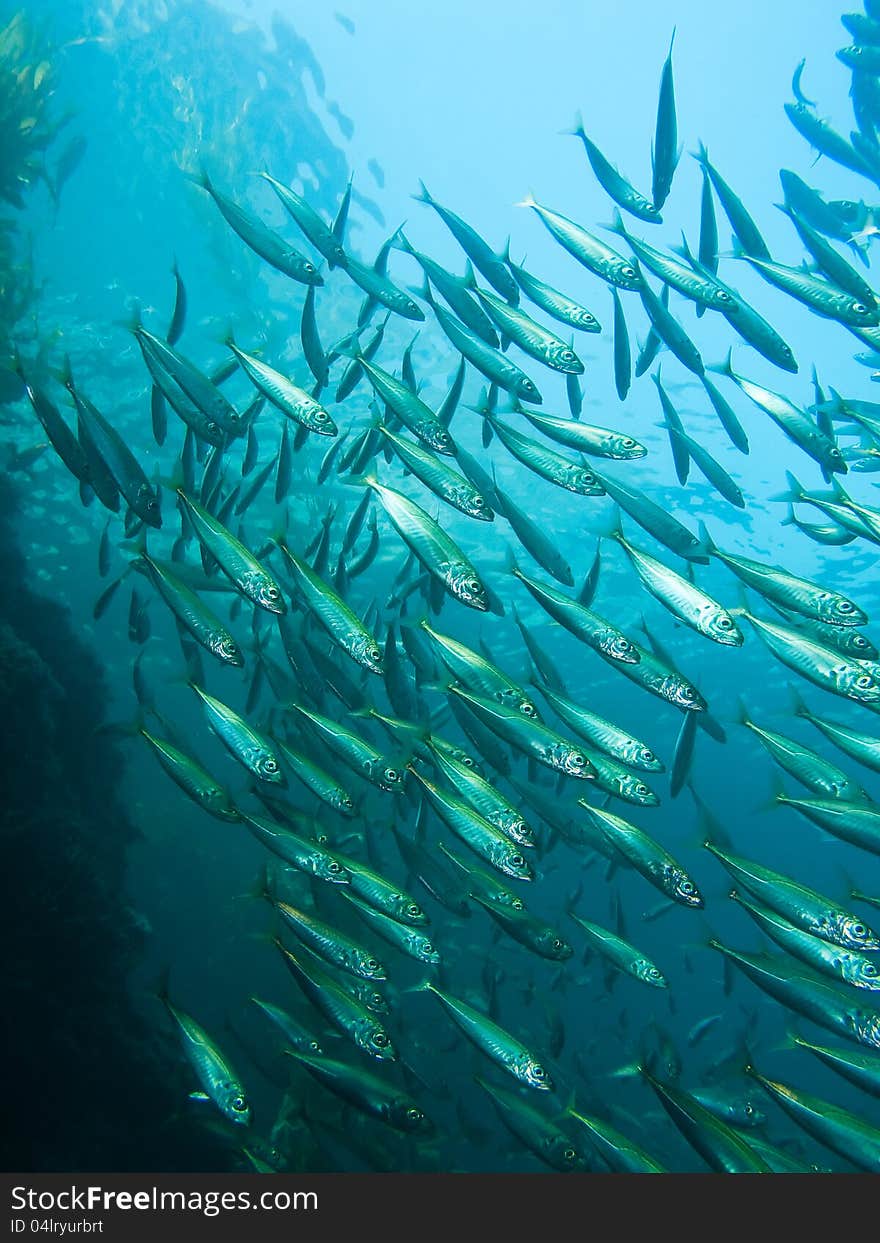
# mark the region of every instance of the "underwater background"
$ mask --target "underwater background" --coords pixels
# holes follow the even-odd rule
[[[817,154],[784,112],[801,59],[803,91],[841,134],[853,129],[852,73],[834,54],[849,41],[835,4],[782,0],[770,5],[544,3],[275,5],[75,1],[0,8],[0,90],[4,91],[0,416],[0,656],[8,1035],[14,1054],[3,1168],[38,1170],[536,1170],[546,1168],[475,1074],[561,1125],[589,1169],[608,1168],[565,1109],[604,1119],[670,1171],[706,1170],[636,1066],[685,1091],[714,1090],[746,1139],[762,1136],[802,1169],[880,1169],[878,1089],[861,1089],[786,1040],[792,1032],[829,1044],[829,1031],[777,1003],[707,943],[782,956],[728,896],[732,878],[704,847],[708,817],[732,850],[872,918],[851,892],[880,896],[880,833],[872,851],[839,839],[775,800],[780,771],[738,713],[814,749],[880,801],[880,775],[844,755],[793,711],[792,682],[817,715],[878,733],[871,708],[821,693],[777,660],[748,621],[740,649],[709,643],[645,591],[613,533],[610,500],[576,495],[537,477],[483,430],[486,381],[471,365],[449,430],[570,563],[576,593],[600,555],[595,609],[644,645],[643,624],[704,697],[726,741],[697,729],[686,789],[668,789],[682,713],[636,686],[548,617],[510,570],[508,548],[526,573],[547,581],[501,518],[482,526],[444,505],[379,451],[371,470],[422,505],[467,553],[503,607],[503,617],[411,594],[400,611],[407,551],[376,499],[379,554],[341,593],[361,619],[373,611],[382,645],[393,623],[414,707],[412,717],[473,752],[444,696],[444,664],[423,652],[417,679],[401,628],[423,616],[527,685],[534,672],[513,608],[562,676],[567,696],[648,742],[668,771],[646,775],[660,806],[608,805],[660,841],[700,887],[704,910],[669,904],[634,868],[564,834],[601,795],[533,764],[502,742],[499,763],[550,807],[530,806],[537,881],[517,888],[529,911],[572,945],[565,961],[543,959],[504,932],[477,901],[456,915],[434,899],[402,860],[391,831],[445,845],[485,870],[414,793],[388,794],[351,775],[313,736],[288,735],[356,794],[356,817],[338,816],[291,779],[284,797],[338,848],[406,887],[424,906],[443,968],[436,973],[390,949],[327,885],[276,870],[281,894],[376,949],[388,966],[389,1028],[402,1064],[386,1066],[358,1054],[302,994],[270,942],[279,918],[253,888],[270,856],[243,825],[208,816],[167,777],[140,736],[133,666],[172,737],[253,810],[249,776],[209,731],[170,611],[144,576],[128,571],[142,536],[80,489],[46,441],[14,370],[14,354],[73,424],[72,405],[58,377],[63,363],[162,490],[163,529],[148,534],[149,553],[167,559],[179,530],[173,492],[185,425],[171,412],[163,445],[152,434],[150,376],[131,328],[135,311],[163,339],[175,305],[175,264],[187,292],[181,350],[208,373],[230,357],[226,337],[311,390],[300,334],[306,287],[275,271],[242,242],[197,180],[201,172],[322,267],[314,307],[324,351],[356,329],[364,295],[342,269],[328,270],[258,173],[292,186],[330,223],[353,177],[344,249],[368,265],[401,224],[411,245],[460,275],[465,257],[437,213],[413,199],[421,182],[492,245],[593,311],[603,331],[576,335],[584,420],[633,436],[648,454],[607,468],[695,531],[702,520],[719,548],[834,588],[872,618],[880,607],[874,542],[823,545],[785,519],[786,472],[825,496],[823,471],[731,383],[713,374],[748,434],[748,455],[731,445],[698,379],[665,349],[658,355],[664,387],[688,432],[736,479],[745,507],[729,504],[695,466],[680,485],[656,387],[644,373],[621,400],[615,387],[611,289],[559,247],[522,203],[528,193],[598,234],[615,209],[569,130],[576,115],[606,156],[647,192],[660,77],[672,35],[680,160],[658,229],[626,216],[634,235],[666,249],[699,239],[701,214],[700,142],[753,217],[775,261],[798,267],[806,253],[781,204],[780,169],[791,170],[830,201],[850,203],[859,253],[839,247],[870,285],[876,181]],[[771,322],[795,353],[798,374],[786,373],[743,343],[720,314],[700,317],[675,293],[670,306],[709,364],[722,363],[804,408],[820,405],[810,377],[845,400],[872,402],[878,351],[769,284],[742,258],[718,203],[719,273]],[[332,506],[330,571],[364,552],[370,528],[343,554],[342,534],[364,491],[353,473],[317,478],[329,442],[313,435],[294,453],[286,489],[275,481],[284,416],[269,402],[255,424],[253,469],[242,478],[243,440],[228,449],[227,488],[269,469],[263,489],[229,525],[256,551],[281,532],[298,556],[319,537]],[[243,647],[243,672],[201,659],[207,689],[256,725],[278,728],[278,705],[309,698],[272,625],[231,589],[203,594]],[[402,1134],[335,1095],[292,1059],[252,996],[286,1007],[336,1057],[399,1085],[433,1122],[432,1134]],[[391,314],[376,362],[395,373],[408,346],[423,400],[436,411],[452,385],[460,359],[423,299],[419,265],[395,248],[387,271],[427,312],[422,324]],[[487,1014],[552,1067],[553,1096],[521,1089],[464,1038],[437,998],[410,991],[427,978]],[[236,1068],[254,1115],[247,1136],[205,1100],[154,983],[166,971],[171,1001],[209,1033]],[[310,707],[358,729],[402,767],[413,749],[349,709],[407,714],[314,628],[314,642],[344,683],[341,697],[322,666]],[[794,1122],[743,1069],[750,1060],[764,1074],[851,1112],[866,1124],[862,1167]],[[645,950],[669,984],[656,990],[589,955],[569,908]],[[861,448],[842,483],[861,506],[877,505],[871,428],[844,423],[839,443]],[[374,419],[368,380],[334,405],[343,354],[321,399],[351,443]],[[540,385],[540,413],[569,417],[567,380],[512,348],[508,352]],[[734,610],[745,606],[736,578],[716,559],[695,567],[699,587]],[[634,359],[650,325],[635,294],[622,295]],[[627,538],[684,574],[687,566],[624,517]],[[241,371],[222,390],[243,411],[255,393]],[[534,434],[501,393],[499,416]],[[784,624],[772,607],[745,602],[759,617]]]

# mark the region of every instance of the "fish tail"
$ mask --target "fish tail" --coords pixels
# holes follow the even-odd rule
[[[809,710],[798,689],[790,683],[788,688],[792,703],[792,711],[794,715],[805,719],[809,718],[810,714]]]
[[[537,207],[537,203],[531,191],[528,191],[524,199],[521,201],[514,204],[515,207],[522,207],[526,208],[533,207]]]
[[[424,182],[419,178],[419,192],[411,197],[416,201],[431,205],[433,204],[433,200]]]

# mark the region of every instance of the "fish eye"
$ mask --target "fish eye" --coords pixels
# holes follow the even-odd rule
[[[374,1033],[371,1038],[371,1042],[375,1047],[382,1048],[388,1047],[389,1039],[387,1034],[382,1031]]]
[[[247,1104],[242,1095],[237,1095],[230,1100],[230,1105],[233,1110],[234,1111],[239,1113],[247,1111]]]
[[[481,590],[481,584],[477,579],[473,579],[473,578],[468,581],[467,586],[469,590],[476,594]]]
[[[840,600],[837,605],[838,612],[846,614],[853,612],[854,606],[849,600]]]
[[[868,313],[868,308],[864,304],[858,303],[853,303],[851,307],[853,312],[859,315],[863,315]]]
[[[278,771],[278,763],[273,757],[269,757],[265,759],[263,766],[265,772],[273,773]]]
[[[206,430],[212,434],[212,435],[218,433],[220,429],[217,423],[212,421],[208,421],[206,425]]]
[[[392,768],[388,768],[384,771],[384,775],[387,781],[392,782],[397,782],[399,778],[398,771]]]
[[[852,932],[856,937],[861,938],[865,936],[867,931],[865,925],[859,923],[852,925]]]
[[[577,1153],[573,1148],[564,1149],[563,1156],[564,1160],[568,1162],[574,1162],[577,1158]]]
[[[373,958],[367,959],[366,965],[367,969],[373,972],[377,971],[380,967],[379,962]]]
[[[538,1064],[533,1064],[532,1069],[532,1074],[534,1078],[540,1081],[546,1078],[546,1072],[542,1066]]]
[[[316,270],[313,264],[307,261],[304,265],[305,272],[309,274],[313,274]]]
[[[638,796],[643,797],[647,796],[649,792],[648,787],[644,784],[638,781],[635,786],[635,791]]]
[[[524,909],[524,905],[523,901],[519,897],[515,897],[511,903],[511,908],[520,911]]]
[[[852,640],[853,646],[859,648],[864,648],[868,646],[867,641],[864,636],[856,634]]]
[[[877,968],[873,962],[866,962],[863,967],[863,974],[871,979],[877,975]]]
[[[583,767],[586,758],[579,753],[572,753],[569,758],[570,760],[570,764],[574,767]]]
[[[378,663],[381,658],[381,654],[378,648],[372,647],[368,649],[367,655],[373,663]]]
[[[422,946],[423,952],[427,954],[432,954],[435,952],[432,943],[428,941],[423,941]]]
[[[558,937],[553,940],[552,944],[552,948],[557,951],[562,949],[564,944],[562,940]]]
[[[317,422],[325,422],[329,419],[329,415],[322,409],[315,412],[315,418]]]
[[[621,446],[626,449],[631,449],[636,446],[636,442],[632,438],[624,437],[621,442]]]
[[[523,703],[521,707],[523,714],[529,717],[536,717],[536,708],[530,703]]]
[[[338,874],[342,870],[340,864],[334,860],[329,862],[327,866],[328,870],[331,874]]]
[[[525,863],[524,857],[520,854],[513,854],[510,860],[512,865],[517,868],[522,867]]]
[[[856,686],[862,689],[869,689],[872,685],[872,678],[868,675],[863,675],[856,679]]]
[[[651,750],[645,747],[640,749],[639,756],[644,762],[652,762],[655,758]]]
[[[686,895],[692,895],[695,891],[695,887],[691,881],[685,879],[681,881],[679,887],[681,892]]]
[[[561,351],[560,350],[559,358],[563,361],[569,362],[574,361],[575,357],[574,352],[570,349],[567,348]]]
[[[274,600],[280,597],[280,589],[274,584],[268,584],[265,589],[265,595],[267,599]]]
[[[406,907],[406,912],[410,918],[415,918],[421,916],[422,912],[418,904],[414,902],[409,902]]]
[[[752,1105],[747,1102],[744,1108],[744,1112],[747,1117],[751,1117],[754,1113],[754,1109]]]
[[[418,1122],[422,1120],[424,1116],[418,1108],[414,1107],[409,1107],[406,1112],[406,1117],[409,1122]]]
[[[681,695],[683,699],[690,701],[694,699],[694,692],[692,688],[688,686],[684,686],[681,691]]]
[[[621,274],[627,279],[633,279],[636,275],[635,269],[630,265],[624,265],[621,269]]]
[[[719,627],[724,630],[730,630],[733,626],[733,622],[731,618],[726,616],[721,616],[718,620]]]
[[[321,1053],[321,1048],[318,1042],[314,1040],[309,1042],[309,1048],[311,1052],[317,1053]]]

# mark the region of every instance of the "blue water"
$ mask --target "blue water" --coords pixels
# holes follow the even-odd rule
[[[693,528],[703,519],[719,546],[835,587],[873,616],[879,607],[873,544],[825,549],[782,521],[786,469],[812,490],[825,487],[819,468],[731,384],[718,380],[749,435],[748,458],[729,445],[697,380],[664,350],[661,376],[687,430],[734,476],[748,504],[735,510],[693,468],[686,488],[677,483],[655,388],[646,374],[620,403],[613,387],[610,291],[555,244],[534,213],[515,207],[527,193],[592,230],[613,216],[578,140],[563,134],[579,111],[590,137],[647,194],[659,78],[672,33],[681,159],[659,228],[626,218],[634,234],[662,248],[699,240],[700,170],[689,156],[699,142],[753,215],[776,261],[797,267],[805,253],[780,211],[779,168],[790,168],[827,197],[873,204],[877,186],[813,153],[783,113],[796,63],[806,57],[803,89],[841,134],[853,129],[848,72],[833,55],[849,39],[828,3],[742,4],[721,13],[698,3],[586,5],[557,0],[523,9],[497,4],[346,3],[342,21],[329,6],[286,6],[283,20],[262,4],[167,3],[39,5],[57,74],[55,109],[73,116],[45,157],[49,167],[71,134],[89,144],[56,203],[39,183],[13,217],[39,289],[25,317],[7,329],[28,360],[42,347],[43,374],[68,354],[78,385],[123,434],[150,476],[171,476],[184,431],[172,413],[164,448],[151,438],[148,375],[126,323],[138,306],[149,329],[163,336],[172,312],[176,259],[189,297],[182,352],[208,371],[224,359],[227,332],[304,386],[311,384],[298,340],[304,290],[253,256],[190,177],[200,169],[305,252],[313,252],[257,173],[265,167],[331,220],[351,174],[355,191],[344,245],[367,264],[401,223],[413,244],[459,274],[465,257],[434,211],[412,200],[420,180],[494,246],[593,310],[604,332],[579,336],[585,421],[626,431],[649,449],[647,458],[607,467]],[[661,842],[693,876],[707,900],[704,913],[677,908],[646,922],[662,897],[638,874],[543,834],[536,884],[519,886],[529,910],[557,927],[576,951],[560,969],[514,943],[479,909],[457,922],[405,873],[388,828],[414,833],[414,807],[345,777],[364,797],[362,818],[351,822],[321,814],[329,839],[414,890],[431,916],[431,935],[444,957],[443,987],[485,1009],[495,980],[498,1021],[552,1064],[557,1095],[528,1101],[552,1117],[570,1100],[615,1125],[672,1170],[704,1169],[637,1076],[611,1077],[666,1032],[682,1057],[681,1087],[702,1087],[745,1040],[760,1070],[880,1124],[877,1101],[781,1043],[797,1020],[739,975],[726,988],[720,956],[705,947],[710,935],[751,953],[767,947],[747,915],[728,901],[729,877],[701,846],[702,828],[688,791],[670,799],[667,776],[648,777],[663,801],[657,810],[610,805]],[[414,1077],[400,1078],[437,1126],[432,1141],[411,1141],[341,1105],[302,1070],[293,1071],[247,998],[256,995],[286,1006],[319,1034],[327,1031],[266,941],[272,912],[248,894],[265,856],[246,831],[197,811],[136,737],[121,740],[117,795],[140,837],[125,847],[125,876],[111,896],[144,933],[126,987],[168,1095],[169,1164],[177,1168],[249,1169],[237,1136],[210,1105],[186,1101],[196,1086],[151,983],[170,964],[171,997],[227,1050],[253,1101],[256,1135],[279,1148],[281,1168],[503,1170],[543,1168],[500,1124],[473,1074],[516,1086],[461,1038],[435,998],[405,993],[425,972],[378,941],[392,970],[390,1031]],[[496,442],[484,450],[476,406],[484,382],[471,366],[451,431],[559,546],[580,585],[602,540],[596,609],[641,643],[642,619],[704,696],[728,737],[723,746],[699,731],[691,780],[739,852],[848,904],[850,886],[880,895],[878,858],[829,836],[773,800],[778,772],[756,738],[736,724],[738,695],[759,723],[793,736],[839,764],[879,799],[880,783],[792,715],[789,684],[795,681],[746,624],[742,649],[721,648],[684,627],[642,589],[623,552],[605,540],[613,507],[536,480]],[[74,481],[50,452],[19,475],[15,528],[31,588],[60,603],[105,672],[107,722],[130,722],[136,713],[130,670],[137,651],[165,720],[237,799],[246,799],[247,777],[212,736],[188,688],[173,620],[158,596],[148,603],[149,637],[141,649],[127,634],[130,590],[151,594],[138,576],[127,577],[100,621],[97,546],[108,516],[98,503],[82,508]],[[515,537],[503,519],[483,527],[435,501],[417,481],[379,459],[379,476],[435,514],[508,607],[502,620],[447,601],[433,625],[476,648],[487,642],[497,663],[522,681],[530,675],[512,605],[564,674],[568,696],[641,736],[670,765],[681,714],[628,682],[544,614],[505,568]],[[719,363],[732,345],[736,370],[806,408],[813,400],[812,366],[825,389],[870,402],[876,390],[853,354],[868,347],[767,284],[733,253],[730,227],[717,201],[721,274],[792,345],[800,371],[785,375],[740,341],[720,315],[695,318],[692,306],[673,294],[672,308],[708,363]],[[319,489],[313,481],[328,442],[314,438],[295,457],[286,538],[301,553],[335,503],[333,554],[362,491],[334,476]],[[424,401],[437,409],[459,361],[429,313],[421,326],[392,315],[377,362],[393,372],[418,328],[413,361]],[[580,915],[611,927],[618,900],[630,940],[648,952],[670,981],[663,994],[590,960],[566,906],[574,899]],[[395,617],[385,606],[406,551],[376,502],[381,554],[348,595],[360,617],[375,601],[384,626]],[[766,1136],[812,1166],[853,1168],[798,1129],[738,1072],[725,1083],[767,1113]],[[325,267],[315,307],[325,349],[354,328],[363,296],[343,272]],[[208,689],[242,713],[255,666],[249,605],[229,625],[247,651],[244,676],[204,658]],[[546,414],[568,415],[564,378],[511,347],[510,354],[540,385]],[[281,524],[270,481],[243,520],[248,546],[259,549]],[[338,362],[324,399],[338,424],[361,431],[371,419],[368,384],[334,407]],[[876,718],[866,709],[800,684],[815,711],[869,732]],[[25,402],[2,407],[2,438],[23,449],[40,436]],[[715,562],[696,571],[700,586],[731,608],[741,604],[737,580]],[[113,1143],[88,1155],[33,1152],[34,1165],[114,1167]],[[260,467],[276,453],[284,417],[268,405],[259,417]],[[166,558],[180,527],[166,490],[162,531],[148,535],[150,552]],[[636,294],[622,294],[634,356],[649,327]],[[370,944],[370,931],[315,889],[318,909]],[[398,285],[420,290],[415,261],[392,250],[388,272]],[[118,517],[111,518],[112,577],[133,557]],[[860,504],[877,504],[872,475],[850,472],[844,486]],[[554,796],[554,781],[511,753],[514,773]],[[628,537],[682,572],[684,565],[625,519]],[[722,1017],[694,1050],[686,1042],[694,1023],[716,1013]],[[240,409],[254,394],[240,373],[224,389]],[[256,621],[280,664],[285,657],[266,613]],[[266,687],[249,719],[265,723],[275,698]],[[558,799],[577,814],[578,783],[568,781]],[[239,480],[241,444],[229,450],[229,483]],[[381,712],[389,709],[378,678],[365,687]],[[357,1060],[353,1046],[330,1038],[333,1056]],[[566,1034],[556,1057],[545,1054],[555,1025]],[[293,781],[289,793],[304,812],[317,810]],[[432,818],[428,837],[461,846]],[[306,904],[312,891],[300,876],[289,892]],[[65,391],[48,376],[52,396],[70,417]],[[224,618],[233,596],[209,596]],[[835,1039],[803,1022],[818,1044]],[[522,567],[547,580],[522,551]],[[331,695],[322,710],[344,716]],[[441,730],[464,744],[452,721]]]

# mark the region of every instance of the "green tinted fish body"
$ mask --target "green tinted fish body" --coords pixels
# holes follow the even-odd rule
[[[782,874],[725,850],[708,840],[704,845],[723,864],[735,881],[784,918],[812,935],[834,944],[864,952],[880,950],[880,936],[871,929],[856,915],[839,907],[834,901],[796,882]]]
[[[207,607],[197,594],[176,575],[170,564],[158,561],[143,552],[135,563],[135,568],[143,571],[183,627],[204,648],[224,664],[239,668],[244,666],[244,657],[235,638],[212,610]]]
[[[299,1051],[291,1051],[291,1056],[308,1070],[317,1081],[362,1112],[379,1119],[395,1130],[407,1134],[431,1134],[434,1129],[433,1124],[414,1100],[395,1086],[357,1067],[336,1060]]]
[[[213,777],[194,760],[168,741],[157,737],[142,728],[138,731],[150,745],[160,764],[182,790],[198,805],[217,818],[229,822],[241,820],[240,812],[232,803],[228,793]]]
[[[541,693],[567,726],[595,748],[599,749],[628,767],[651,772],[663,772],[664,765],[644,742],[607,720],[598,716],[548,687],[542,687]]]
[[[508,260],[508,266],[522,291],[532,302],[558,321],[570,327],[592,333],[601,332],[601,326],[595,316],[588,310],[517,265]]]
[[[248,813],[241,813],[241,817],[256,840],[289,865],[306,874],[332,884],[349,884],[352,880],[350,874],[334,853],[304,833],[296,832],[288,826],[266,818]]]
[[[320,739],[354,771],[383,790],[394,793],[402,787],[403,773],[373,746],[351,730],[331,718],[292,703],[292,708],[311,724]]]
[[[548,1071],[524,1045],[479,1010],[426,982],[419,987],[436,995],[449,1015],[470,1041],[506,1071],[526,1086],[543,1091],[553,1091],[553,1082]]]
[[[307,965],[276,939],[275,943],[288,969],[307,998],[339,1032],[368,1055],[382,1061],[396,1060],[397,1055],[389,1035],[372,1011],[342,986],[330,972],[319,966],[318,960],[312,957]]]
[[[580,748],[542,723],[496,701],[473,695],[456,686],[450,686],[449,693],[461,699],[479,720],[494,733],[512,746],[546,766],[566,775],[583,779],[594,779],[594,771]]]
[[[238,1076],[212,1037],[190,1016],[172,1004],[166,995],[162,995],[161,999],[176,1027],[183,1051],[205,1093],[231,1122],[244,1126],[250,1125],[252,1115],[250,1105]]]
[[[509,425],[486,413],[485,417],[492,429],[511,454],[537,475],[569,491],[586,496],[602,496],[605,490],[595,474],[583,463],[574,462],[543,444],[522,435]]]
[[[800,1126],[821,1143],[862,1169],[874,1173],[880,1172],[880,1129],[841,1107],[789,1086],[766,1078],[751,1067],[749,1073],[758,1080],[770,1097]]]
[[[348,605],[303,559],[295,555],[285,543],[281,547],[286,564],[292,572],[298,593],[309,610],[333,640],[352,660],[371,673],[382,675],[384,670],[382,653],[376,639]]]
[[[507,1129],[542,1162],[557,1172],[584,1172],[590,1170],[590,1162],[568,1135],[550,1120],[533,1108],[517,1094],[494,1084],[490,1084],[477,1077],[476,1082],[489,1094],[499,1118]]]
[[[672,856],[652,838],[636,826],[607,810],[591,806],[581,799],[579,803],[586,813],[589,820],[611,847],[617,851],[652,884],[679,904],[693,908],[703,908],[704,901],[696,885]]]
[[[459,547],[435,520],[406,496],[381,484],[372,476],[365,476],[364,483],[376,492],[390,520],[401,537],[429,572],[440,581],[448,593],[467,606],[482,611],[488,611],[489,603],[485,588],[475,568]]]
[[[668,988],[668,982],[653,962],[628,941],[614,933],[571,912],[572,917],[585,934],[590,948],[619,969],[648,985],[660,988]]]
[[[207,176],[203,172],[201,183],[210,194],[224,218],[233,230],[256,254],[278,270],[295,280],[312,287],[323,285],[324,281],[312,262],[293,248],[278,234],[267,226],[254,214],[241,207],[214,187]]]
[[[259,780],[272,784],[287,785],[275,746],[233,710],[194,683],[189,683],[201,700],[210,726],[230,753]]]
[[[788,961],[764,955],[753,955],[733,950],[713,940],[709,944],[719,951],[765,992],[784,1005],[814,1022],[851,1040],[875,1049],[880,1048],[880,1011],[863,1000],[864,994],[828,983],[813,975],[806,974],[804,968],[790,966]]]
[[[880,991],[880,972],[875,956],[835,945],[803,931],[788,922],[771,910],[757,902],[747,900],[734,891],[731,895],[751,916],[759,928],[779,946],[820,973],[842,983],[871,992]]]
[[[229,340],[228,345],[252,382],[273,405],[289,418],[308,431],[325,436],[336,436],[338,430],[332,418],[320,403],[308,393],[296,385],[284,375],[254,356],[246,353]]]
[[[474,810],[465,800],[437,786],[413,769],[413,776],[425,794],[431,806],[453,833],[476,853],[504,874],[520,880],[533,880],[534,871],[523,855],[521,849],[497,828]]]
[[[569,219],[539,204],[529,195],[521,205],[533,208],[549,232],[578,262],[605,281],[623,289],[636,290],[640,287],[641,279],[634,265],[598,238]]]
[[[646,456],[647,449],[631,437],[621,432],[584,423],[578,420],[539,415],[527,410],[521,411],[533,426],[552,440],[589,455],[616,460],[631,460]]]
[[[213,515],[179,488],[177,494],[181,500],[198,539],[220,566],[226,576],[242,594],[260,607],[273,614],[283,614],[287,610],[280,587],[249,550]]]
[[[517,306],[512,306],[496,295],[475,287],[473,291],[502,334],[517,344],[523,351],[552,369],[560,372],[578,375],[583,374],[584,366],[571,347],[564,341],[535,321]]]

